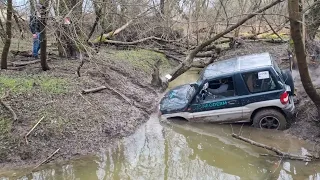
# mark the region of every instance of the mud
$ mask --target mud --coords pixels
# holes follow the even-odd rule
[[[299,72],[297,71],[293,71],[293,75],[295,83],[297,97],[296,95],[297,102],[296,105],[296,115],[293,122],[291,126],[286,132],[302,139],[319,143],[320,141],[320,119],[317,112],[315,105],[313,104],[311,100],[306,93],[301,82]],[[320,67],[318,65],[309,67],[309,72],[315,87],[318,88],[320,87]]]
[[[11,126],[10,139],[0,139],[2,145],[7,145],[6,148],[0,148],[0,169],[25,166],[31,166],[37,164],[48,156],[57,149],[60,148],[59,153],[54,157],[54,161],[62,161],[82,155],[85,155],[97,152],[102,148],[110,147],[115,140],[133,133],[138,126],[146,121],[151,113],[155,110],[157,103],[158,91],[149,86],[151,79],[151,75],[136,69],[124,62],[114,60],[103,52],[90,62],[86,62],[81,71],[82,76],[78,78],[75,72],[80,62],[73,60],[62,59],[52,60],[49,62],[51,70],[44,73],[40,68],[40,64],[31,65],[22,71],[2,70],[0,72],[2,76],[15,77],[43,76],[63,79],[67,81],[68,91],[63,93],[52,94],[41,91],[35,83],[31,90],[21,93],[11,93],[10,98],[10,104],[17,114],[19,118],[18,122],[13,122]],[[113,88],[116,92],[109,89],[104,90],[100,92],[86,95],[79,95],[82,89],[92,88],[106,84]],[[42,116],[46,117],[35,129],[28,138],[28,145],[23,137]],[[11,115],[0,106],[0,114],[5,114],[8,119]]]

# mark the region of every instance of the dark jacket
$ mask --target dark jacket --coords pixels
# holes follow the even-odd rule
[[[37,34],[35,33],[40,32],[40,21],[38,17],[36,16],[30,16],[30,21],[29,26],[32,33],[33,34]]]

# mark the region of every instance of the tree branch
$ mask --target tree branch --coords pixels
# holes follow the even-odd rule
[[[190,53],[182,63],[170,73],[172,78],[168,80],[170,81],[174,80],[176,78],[180,75],[182,74],[189,69],[192,65],[193,58],[197,55],[198,52],[218,39],[222,37],[235,29],[240,26],[253,17],[257,14],[259,14],[285,0],[277,0],[260,9],[255,12],[248,15],[242,19],[237,23],[236,24],[231,26],[224,31],[218,34],[212,38],[204,42],[198,46],[193,50]]]
[[[254,141],[247,138],[245,138],[239,135],[237,135],[233,133],[232,136],[233,137],[237,139],[241,140],[252,145],[259,147],[275,152],[277,155],[278,156],[282,158],[295,160],[310,161],[312,160],[313,156],[302,156],[289,153],[283,152],[277,148],[262,144]]]

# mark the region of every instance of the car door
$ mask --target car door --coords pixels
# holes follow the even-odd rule
[[[240,99],[242,104],[243,110],[243,119],[250,119],[253,112],[257,109],[270,106],[276,106],[280,103],[279,98],[283,91],[282,87],[278,84],[275,75],[271,70],[271,69],[265,68],[261,69],[257,69],[249,71],[243,72],[238,77],[244,79],[237,82],[243,82],[241,86],[239,83],[238,87],[243,87],[243,93]]]
[[[212,82],[216,82],[222,79],[228,79],[228,87],[227,91],[222,93],[214,94],[216,96],[208,97],[199,100],[199,96],[201,99],[201,92],[197,95],[191,103],[188,109],[190,113],[190,119],[194,121],[218,122],[236,121],[241,120],[243,117],[241,103],[238,96],[233,76],[227,76],[225,77],[208,80],[209,88],[213,87]]]

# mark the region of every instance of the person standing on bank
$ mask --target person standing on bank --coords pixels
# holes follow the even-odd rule
[[[38,55],[40,48],[40,22],[41,24],[40,18],[40,14],[38,10],[39,9],[41,8],[41,5],[38,4],[35,13],[30,16],[30,22],[29,26],[33,36],[33,43],[32,56],[37,59],[39,58]]]

